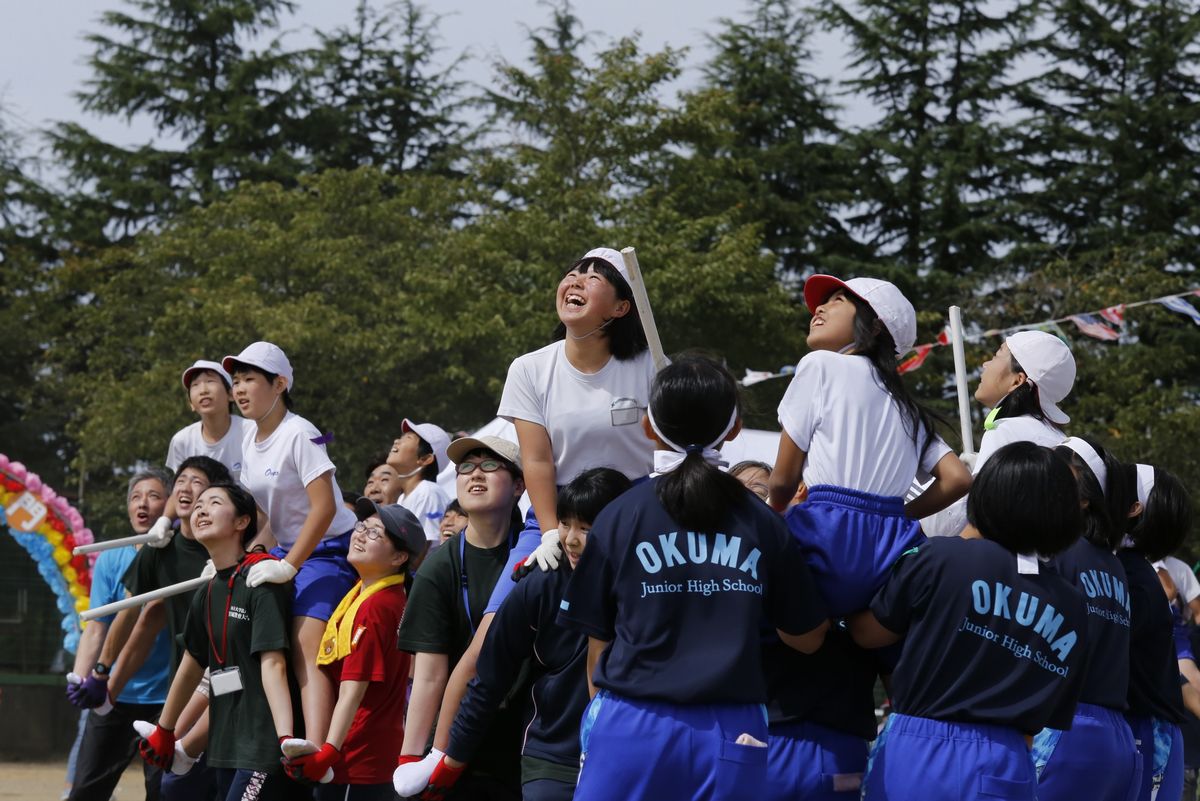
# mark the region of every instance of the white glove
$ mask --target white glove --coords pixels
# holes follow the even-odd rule
[[[144,544],[155,549],[165,547],[172,539],[174,532],[171,519],[165,516],[160,516],[147,533],[155,537]]]
[[[175,753],[170,766],[171,773],[180,776],[186,775],[197,762],[199,757],[192,757],[187,754],[180,741],[176,740],[174,749]],[[136,732],[143,738],[147,738],[155,731],[155,724],[141,720],[135,720],[132,725]]]
[[[418,762],[407,763],[398,766],[393,775],[393,781],[394,789],[401,798],[406,798],[419,795],[428,786],[429,780],[445,753],[434,747],[425,758]]]
[[[297,570],[286,560],[266,559],[255,564],[251,567],[246,579],[247,587],[254,588],[265,583],[272,583],[281,584],[289,582],[295,577]]]
[[[208,559],[199,577],[206,580],[210,580],[216,576],[217,571],[211,559]]]
[[[963,452],[959,456],[960,461],[974,474],[978,455],[976,452],[967,453]]]
[[[543,572],[558,569],[561,551],[559,533],[557,529],[552,529],[542,534],[541,543],[531,554],[524,564],[532,565],[535,561]]]
[[[289,759],[315,753],[321,750],[316,744],[306,739],[292,737],[284,740],[280,743],[281,752]],[[328,768],[324,776],[318,782],[324,784],[331,782],[335,776],[332,768]]]

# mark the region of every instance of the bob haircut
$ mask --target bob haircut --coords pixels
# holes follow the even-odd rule
[[[239,485],[231,483],[214,483],[209,486],[206,491],[216,489],[223,491],[233,505],[236,517],[248,516],[250,522],[242,536],[242,544],[247,545],[257,536],[257,507],[253,496],[246,490]]]
[[[613,319],[604,332],[612,355],[620,361],[626,361],[647,350],[648,346],[631,288],[623,276],[605,259],[598,257],[590,257],[581,259],[572,264],[563,275],[576,271],[583,273],[593,271],[601,275],[616,291],[617,297],[630,303],[629,312],[622,317]],[[560,321],[553,332],[552,341],[558,341],[566,338],[566,326]]]
[[[556,510],[559,521],[572,520],[592,525],[603,508],[631,487],[633,483],[622,473],[610,468],[599,467],[586,470],[579,474],[558,492]]]
[[[1156,561],[1175,552],[1181,545],[1192,526],[1192,510],[1190,497],[1180,481],[1170,472],[1160,467],[1154,466],[1154,484],[1141,514],[1133,519],[1129,534],[1134,543],[1133,547],[1151,561]]]
[[[1026,441],[1011,443],[998,450],[976,475],[967,499],[967,519],[985,538],[996,542],[1015,553],[1051,556],[1068,549],[1081,535],[1084,523],[1077,481],[1068,464],[1049,449]]]

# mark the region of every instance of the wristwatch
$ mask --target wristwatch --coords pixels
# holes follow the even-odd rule
[[[108,676],[111,671],[111,666],[102,662],[98,661],[93,668],[93,672],[99,677],[103,678]]]

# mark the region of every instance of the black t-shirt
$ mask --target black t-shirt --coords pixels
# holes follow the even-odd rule
[[[509,551],[508,541],[491,549],[478,548],[465,541],[465,532],[450,538],[427,557],[414,577],[397,638],[397,649],[414,653],[447,654],[451,672],[470,643],[482,617],[496,582],[512,580],[503,574]],[[520,715],[518,710],[508,707],[494,718],[476,758],[471,761],[467,775],[487,776],[505,785],[519,786]],[[466,562],[468,616],[463,597],[460,547]]]
[[[447,753],[469,763],[480,748],[496,710],[518,678],[524,662],[531,661],[533,684],[517,701],[523,712],[523,755],[578,769],[580,750],[579,730],[583,713],[589,701],[586,670],[587,637],[555,622],[563,594],[572,572],[565,559],[558,569],[546,572],[536,570],[524,577],[501,605],[492,622],[478,660],[476,676],[456,716]]]
[[[1184,745],[1184,763],[1186,767],[1193,768],[1200,767],[1200,720],[1189,711],[1185,709],[1185,719],[1181,726]],[[1200,628],[1190,626],[1188,634],[1193,653],[1200,654]]]
[[[1117,555],[1126,572],[1131,598],[1131,640],[1129,652],[1129,681],[1128,708],[1131,713],[1157,717],[1178,724],[1185,718],[1179,679],[1179,672],[1173,633],[1173,619],[1168,600],[1154,569],[1141,553],[1123,548]]]
[[[231,667],[238,668],[242,687],[240,691],[210,697],[211,735],[206,755],[211,767],[254,770],[274,773],[280,771],[280,753],[274,722],[263,686],[260,656],[261,652],[279,650],[288,651],[291,603],[294,590],[291,584],[266,583],[252,589],[245,585],[245,571],[231,567],[218,572],[216,577],[194,594],[184,633],[184,644],[188,652],[198,663],[214,672]],[[302,724],[302,714],[293,691],[293,718],[297,729]],[[290,659],[285,671],[290,690],[291,674]]]
[[[774,626],[788,634],[803,634],[818,626],[827,616],[803,557],[780,517],[749,494],[716,532],[688,532],[669,517],[655,495],[656,478],[632,488],[598,514],[581,560],[566,590],[558,620],[564,626],[613,643],[601,656],[594,678],[595,684],[627,697],[658,699],[678,703],[763,703],[767,695],[760,659],[759,622],[764,616]]]
[[[815,654],[807,655],[789,647],[773,636],[762,646],[763,664],[768,693],[767,710],[770,724],[811,722],[867,740],[874,740],[876,733],[874,686],[882,668],[874,652],[859,648],[842,627],[831,627],[822,646]]]
[[[1124,568],[1114,553],[1080,538],[1070,549],[1050,560],[1056,571],[1083,593],[1088,615],[1088,644],[1083,688],[1079,701],[1121,711],[1126,710],[1129,678],[1130,616],[1130,596]]]
[[[122,578],[123,585],[131,595],[137,595],[198,577],[210,556],[201,544],[177,532],[166,546],[161,549],[142,547]],[[172,665],[177,667],[183,652],[181,637],[193,598],[192,593],[180,593],[165,599],[167,625],[172,641]]]
[[[871,610],[883,626],[907,637],[892,682],[894,708],[899,713],[941,720],[1013,726],[1029,734],[1047,727],[1069,729],[1083,681],[1087,648],[1087,617],[1083,596],[1053,570],[1039,564],[1035,573],[1018,572],[1018,557],[994,541],[953,537],[930,540],[902,555],[888,581],[872,601]]]

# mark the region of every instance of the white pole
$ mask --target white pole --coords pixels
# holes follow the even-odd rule
[[[971,454],[975,453],[970,412],[964,343],[961,310],[960,306],[952,305],[949,309],[952,345],[955,369],[960,426],[964,454]]]
[[[628,273],[635,302],[651,354],[657,371],[663,369],[668,363],[659,336],[634,247],[626,247],[621,252]]]
[[[147,533],[141,535],[137,535],[77,546],[72,551],[74,556],[100,552],[126,546],[135,546],[149,542],[158,538],[158,534]]]
[[[203,586],[209,579],[202,576],[181,582],[84,611],[80,615],[80,620],[87,621],[113,614],[128,608],[139,606],[152,601],[191,591]]]

